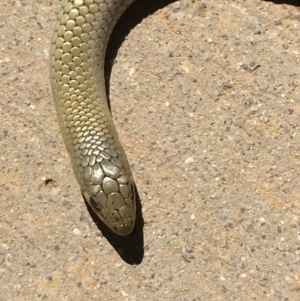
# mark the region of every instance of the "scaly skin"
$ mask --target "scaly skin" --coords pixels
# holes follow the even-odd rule
[[[112,31],[119,18],[127,8],[135,0],[65,0],[58,14],[52,38],[52,43],[50,51],[50,78],[53,97],[62,135],[70,157],[76,177],[81,189],[82,193],[93,209],[109,228],[119,235],[128,235],[134,227],[136,212],[136,199],[132,174],[125,153],[117,135],[107,103],[104,74],[104,63],[106,47]]]

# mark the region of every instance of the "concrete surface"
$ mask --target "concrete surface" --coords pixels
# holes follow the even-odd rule
[[[0,118],[1,122],[0,141],[0,300],[178,300],[183,301],[218,300],[300,300],[300,135],[299,128],[300,102],[300,16],[299,1],[227,0],[137,1],[126,13],[116,28],[108,51],[107,72],[113,116],[133,170],[141,203],[136,230],[129,238],[119,238],[111,234],[88,210],[81,196],[60,134],[50,93],[48,75],[48,48],[55,15],[61,0],[16,0],[0,2]]]

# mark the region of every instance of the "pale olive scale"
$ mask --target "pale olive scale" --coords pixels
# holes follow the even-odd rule
[[[55,106],[63,138],[72,162],[73,168],[83,196],[103,222],[118,235],[128,235],[134,228],[136,213],[136,199],[133,179],[126,155],[118,138],[107,103],[104,74],[104,63],[106,47],[112,31],[119,18],[127,8],[135,0],[65,0],[58,14],[52,38],[50,53],[50,78]]]

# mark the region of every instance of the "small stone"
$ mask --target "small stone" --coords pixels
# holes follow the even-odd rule
[[[78,228],[74,228],[73,231],[74,234],[77,235],[81,235],[81,232]]]
[[[190,157],[185,160],[185,164],[190,164],[194,162],[194,158],[192,157]]]
[[[75,261],[77,259],[78,255],[76,254],[71,254],[68,259],[70,261]]]
[[[134,68],[130,68],[129,71],[129,75],[131,76],[135,73],[135,69]]]

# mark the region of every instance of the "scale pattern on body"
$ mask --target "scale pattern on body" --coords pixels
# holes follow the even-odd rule
[[[71,159],[74,171],[84,197],[104,223],[118,235],[128,235],[134,227],[136,212],[136,199],[133,179],[126,155],[118,138],[107,103],[104,74],[104,62],[106,49],[112,30],[120,17],[126,9],[135,0],[66,0],[59,11],[52,38],[50,53],[50,78],[53,97],[60,126],[64,141]]]

